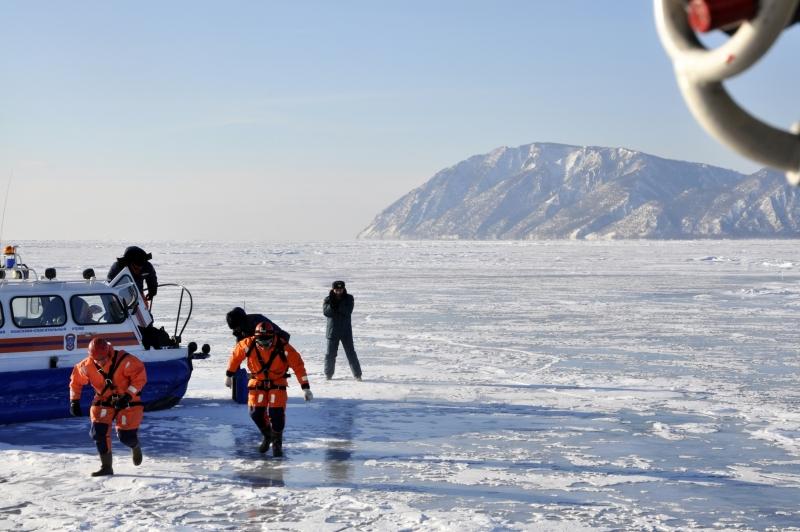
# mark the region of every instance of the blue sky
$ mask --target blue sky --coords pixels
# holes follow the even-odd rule
[[[2,239],[205,239],[327,240],[350,239],[383,208],[445,167],[500,146],[543,141],[583,145],[623,146],[666,157],[703,162],[750,172],[758,168],[711,140],[692,119],[678,92],[671,67],[656,37],[651,3],[643,0],[507,0],[228,2],[188,1],[72,2],[1,0],[0,15],[0,184],[13,177]],[[788,30],[766,58],[731,85],[735,97],[754,113],[783,127],[798,119],[796,52],[800,30]]]

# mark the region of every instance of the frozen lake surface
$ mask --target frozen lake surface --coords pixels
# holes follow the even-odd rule
[[[185,400],[174,409],[147,414],[140,434],[146,459],[138,469],[115,438],[115,477],[94,479],[87,475],[98,465],[86,418],[0,426],[0,529],[241,530],[381,530],[770,529],[800,529],[800,359],[797,352],[800,303],[800,252],[796,241],[704,241],[698,242],[378,242],[243,244],[164,242],[137,243],[152,251],[161,282],[180,282],[191,288],[196,308],[184,338],[212,344],[212,358],[198,362]],[[223,316],[233,305],[268,315],[292,334],[292,343],[304,357],[316,399],[305,405],[295,380],[290,380],[284,460],[265,458],[255,450],[260,439],[243,405],[234,404],[222,382],[232,341]],[[341,351],[333,381],[323,380],[324,327],[321,304],[333,279],[343,278],[355,298],[354,331],[364,382],[354,382]],[[127,244],[118,242],[24,242],[19,251],[31,267],[57,266],[60,279],[78,278],[83,267],[92,266],[102,275]],[[169,307],[166,295],[157,309]]]

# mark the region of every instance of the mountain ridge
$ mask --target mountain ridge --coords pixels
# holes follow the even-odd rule
[[[787,184],[782,174],[764,169],[749,175],[701,163],[672,160],[621,147],[575,146],[553,143],[533,143],[512,148],[501,147],[484,154],[472,156],[438,172],[421,186],[409,192],[384,209],[357,237],[379,239],[469,239],[492,240],[551,239],[685,239],[708,238],[784,238],[800,236],[800,203],[796,189]]]

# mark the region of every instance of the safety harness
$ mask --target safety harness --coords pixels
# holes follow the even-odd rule
[[[276,357],[280,357],[283,362],[287,362],[283,341],[276,336],[274,341],[278,344],[273,348],[266,365],[259,351],[256,347],[257,343],[254,339],[246,354],[246,358],[249,358],[254,349],[257,359],[262,367],[258,372],[248,373],[248,379],[257,379],[259,374],[264,374],[264,379],[259,381],[253,386],[249,386],[247,390],[286,390],[287,386],[274,385],[271,380],[267,378],[269,370]],[[290,373],[287,373],[283,376],[288,377]]]
[[[122,350],[122,355],[118,357],[120,351],[114,350],[111,364],[107,374],[97,362],[93,360],[94,365],[100,374],[105,380],[105,385],[101,392],[97,393],[93,406],[116,407],[116,403],[120,396],[115,392],[105,400],[99,399],[109,390],[114,388],[113,379],[114,374],[128,354],[128,353]],[[128,407],[142,406],[144,402],[138,401],[130,401]]]

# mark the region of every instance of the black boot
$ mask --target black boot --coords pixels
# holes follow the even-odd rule
[[[136,446],[132,448],[132,459],[134,466],[138,466],[142,463],[143,457],[140,445],[137,444]]]
[[[282,432],[273,432],[272,435],[273,457],[283,457],[282,444]]]
[[[112,454],[110,450],[106,453],[100,455],[101,463],[101,469],[90,474],[94,477],[100,476],[113,475],[114,473],[112,467]]]
[[[266,453],[269,449],[272,438],[272,433],[271,428],[267,428],[262,431],[263,436],[262,441],[258,449],[261,454]]]

